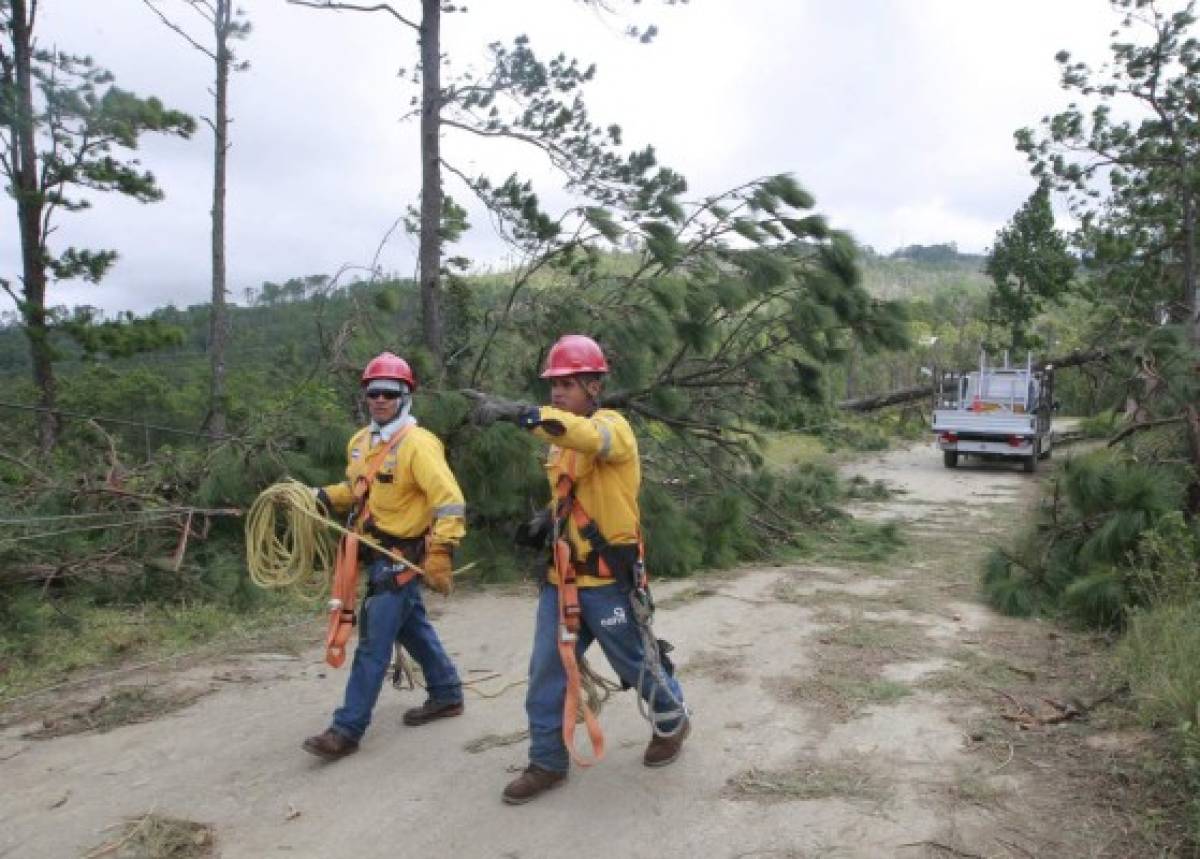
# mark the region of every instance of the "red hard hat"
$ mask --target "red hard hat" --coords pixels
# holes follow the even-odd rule
[[[361,378],[362,383],[366,384],[373,380],[389,379],[403,381],[412,389],[416,389],[416,383],[409,364],[403,359],[390,352],[383,352],[374,358],[366,365]]]
[[[541,378],[568,376],[583,373],[607,373],[609,368],[602,350],[594,340],[584,335],[570,334],[561,337],[550,349]]]

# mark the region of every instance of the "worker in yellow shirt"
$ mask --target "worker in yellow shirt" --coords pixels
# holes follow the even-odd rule
[[[410,412],[415,381],[408,362],[387,351],[369,362],[361,378],[371,422],[350,439],[347,449],[346,481],[314,490],[319,504],[340,517],[354,511],[354,481],[368,471],[368,463],[382,455],[382,462],[365,497],[368,512],[362,530],[369,538],[423,568],[425,575],[414,578],[400,562],[368,550],[364,556],[369,588],[362,608],[359,638],[342,706],[334,712],[331,726],[323,733],[304,740],[303,749],[327,760],[337,760],[356,751],[366,730],[392,658],[394,644],[398,642],[419,664],[426,680],[428,701],[403,713],[404,724],[414,726],[464,712],[461,679],[428,618],[417,579],[438,592],[448,594],[451,588],[452,551],[466,533],[464,497],[445,459],[443,444],[430,432],[420,427]]]
[[[550,445],[546,466],[553,496],[549,520],[555,535],[561,537],[560,554],[540,592],[526,701],[531,741],[529,766],[501,794],[507,804],[523,804],[565,781],[571,757],[564,736],[564,706],[575,661],[596,640],[622,683],[637,690],[649,709],[653,736],[643,756],[644,765],[657,768],[676,760],[691,727],[682,691],[650,630],[648,596],[642,559],[638,498],[641,476],[637,441],[627,420],[614,410],[598,408],[603,377],[609,369],[600,345],[585,335],[565,335],[551,347],[542,377],[550,380],[551,406],[537,407],[476,394],[475,421],[485,425],[498,420],[511,421]],[[574,641],[574,656],[559,649],[562,640]],[[573,730],[574,712],[567,727]]]

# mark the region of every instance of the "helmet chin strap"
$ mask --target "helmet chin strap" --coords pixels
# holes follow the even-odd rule
[[[597,393],[593,396],[588,389],[586,383],[581,382],[588,397],[589,406],[588,415],[589,417],[600,408],[600,401],[601,391],[598,387]]]
[[[374,420],[372,422],[381,430],[389,426],[406,421],[410,414],[412,403],[412,395],[410,391],[404,390],[399,401],[399,407],[393,417],[382,423]]]

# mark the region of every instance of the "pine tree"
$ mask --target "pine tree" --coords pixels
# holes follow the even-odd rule
[[[1056,228],[1048,184],[1043,181],[1005,227],[997,233],[995,243],[987,257],[985,271],[993,280],[994,288],[989,297],[989,318],[1009,330],[1008,347],[1018,359],[1027,348],[1041,345],[1028,333],[1031,323],[1047,304],[1057,301],[1070,287],[1077,263],[1069,251],[1066,236]]]
[[[142,1],[163,23],[214,64],[214,83],[211,91],[214,99],[214,117],[205,120],[213,132],[213,186],[211,216],[211,312],[209,329],[210,377],[209,404],[202,428],[215,434],[223,434],[226,429],[226,350],[229,333],[226,280],[226,245],[225,241],[227,156],[230,147],[229,134],[228,88],[231,74],[248,69],[248,63],[237,59],[230,43],[248,38],[251,29],[244,12],[235,8],[233,0],[180,0],[206,23],[212,37],[211,45],[191,35],[189,30],[162,12],[152,0]]]
[[[46,301],[49,280],[81,279],[97,283],[117,260],[116,251],[67,248],[55,255],[47,245],[56,214],[89,208],[90,201],[78,193],[83,190],[115,192],[145,203],[163,198],[154,177],[135,160],[122,161],[113,155],[115,149],[135,150],[139,136],[150,131],[189,137],[196,125],[188,115],[165,107],[158,99],[139,97],[112,84],[112,75],[88,58],[37,47],[34,31],[36,6],[21,0],[8,0],[0,10],[0,166],[8,180],[8,193],[16,202],[22,257],[22,281],[19,291],[6,281],[0,283],[19,308],[30,346],[34,381],[44,410],[39,430],[40,445],[45,451],[54,445],[60,427],[53,411],[57,394],[50,334],[56,320]]]
[[[287,0],[292,4],[316,9],[382,13],[418,37],[419,61],[410,78],[421,92],[411,100],[409,116],[420,117],[421,175],[418,261],[423,345],[439,378],[446,372],[445,327],[443,308],[443,241],[440,227],[446,217],[443,172],[455,174],[488,205],[502,209],[507,197],[531,197],[529,186],[512,175],[493,192],[492,183],[481,177],[469,177],[444,158],[441,143],[444,132],[461,133],[484,139],[503,139],[539,149],[566,177],[567,188],[601,198],[640,192],[647,181],[644,177],[656,164],[649,148],[624,159],[616,150],[621,134],[619,125],[598,126],[590,120],[580,87],[593,77],[596,70],[560,53],[548,62],[537,57],[526,36],[517,37],[510,48],[498,42],[490,45],[492,67],[482,76],[449,73],[445,83],[442,76],[451,63],[442,53],[442,15],[467,13],[467,6],[447,0],[421,0],[419,21],[397,4],[377,3],[369,6],[337,0]],[[658,28],[628,26],[625,33],[643,43],[653,40]],[[533,234],[512,238],[554,239],[552,223],[543,220]],[[603,12],[612,11],[602,0],[581,0]],[[668,6],[681,0],[662,0]]]

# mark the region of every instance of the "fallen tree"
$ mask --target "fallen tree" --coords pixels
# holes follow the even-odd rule
[[[891,406],[915,402],[925,398],[932,398],[935,393],[934,383],[930,383],[872,396],[843,400],[838,403],[839,410],[861,413],[874,411]],[[1050,359],[1038,365],[1039,369],[1050,367],[1061,369],[1107,360],[1111,355],[1126,347],[1119,347],[1113,350],[1100,349],[1076,350],[1065,355]],[[959,372],[969,372],[969,367]]]

